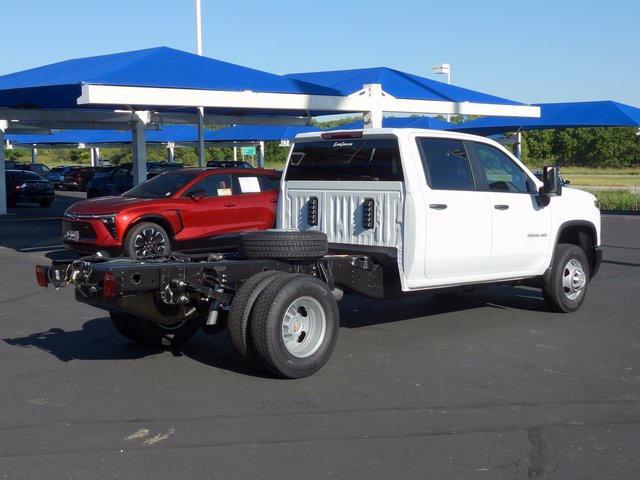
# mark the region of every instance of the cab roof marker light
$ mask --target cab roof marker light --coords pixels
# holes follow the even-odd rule
[[[321,134],[321,138],[324,140],[351,139],[354,138],[362,138],[363,134],[363,131],[344,131],[346,132],[324,133]]]

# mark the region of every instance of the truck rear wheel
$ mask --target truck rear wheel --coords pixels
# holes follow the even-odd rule
[[[568,313],[578,310],[582,304],[586,296],[590,278],[589,263],[585,253],[580,247],[572,244],[559,244],[556,248],[550,272],[545,275],[542,291],[545,301],[551,310],[562,313]]]
[[[234,347],[242,356],[246,356],[250,354],[250,338],[248,338],[248,326],[251,313],[256,300],[260,294],[274,279],[288,274],[283,272],[270,270],[258,273],[251,277],[242,284],[235,294],[231,303],[227,323],[229,336]]]
[[[275,230],[265,230],[245,233],[240,236],[239,243],[239,249],[241,256],[247,259],[285,259],[296,260],[320,258],[326,255],[328,250],[327,236],[323,232],[315,231]]]
[[[259,296],[251,314],[250,332],[257,359],[262,365],[274,374],[286,378],[299,378],[311,375],[319,370],[328,360],[336,343],[339,326],[339,314],[336,299],[325,283],[310,275],[289,274],[272,280]]]

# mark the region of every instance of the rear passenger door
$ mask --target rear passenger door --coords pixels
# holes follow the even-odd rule
[[[544,267],[550,239],[549,233],[551,208],[541,208],[536,201],[537,193],[535,184],[518,164],[505,153],[491,145],[479,142],[470,142],[470,146],[474,154],[478,172],[479,188],[486,191],[489,197],[492,220],[492,249],[490,259],[486,268],[487,273],[501,274],[501,276],[513,276],[523,272],[537,271]]]
[[[417,140],[428,186],[427,195],[425,244],[426,256],[426,281],[424,286],[464,283],[467,277],[473,277],[483,274],[491,252],[491,213],[487,193],[476,190],[476,182],[471,161],[465,145],[462,141],[455,139],[420,137]]]
[[[269,229],[274,227],[277,207],[279,182],[276,177],[248,173],[246,174],[233,174],[233,185],[234,201],[236,205],[237,219],[239,227],[244,231]]]

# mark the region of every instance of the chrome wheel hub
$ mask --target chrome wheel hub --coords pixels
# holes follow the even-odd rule
[[[582,293],[586,284],[587,278],[582,265],[577,259],[570,259],[563,269],[562,286],[566,297],[570,300],[576,300]]]
[[[167,249],[167,241],[162,233],[154,228],[150,227],[143,230],[137,234],[134,240],[134,251],[137,258],[166,254]]]
[[[316,352],[322,343],[326,333],[326,317],[325,312],[321,304],[313,298],[305,296],[294,300],[287,309],[283,318],[281,338],[287,351],[292,355],[299,358],[304,358],[309,356]]]

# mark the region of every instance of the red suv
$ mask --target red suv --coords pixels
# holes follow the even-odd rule
[[[212,169],[188,168],[165,173],[143,183],[119,196],[103,197],[81,201],[73,205],[65,212],[62,224],[63,240],[67,247],[81,253],[93,253],[99,250],[105,250],[110,253],[139,258],[168,254],[173,250],[185,250],[190,251],[234,248],[239,232],[272,228],[275,221],[279,184],[278,172],[261,169]]]

